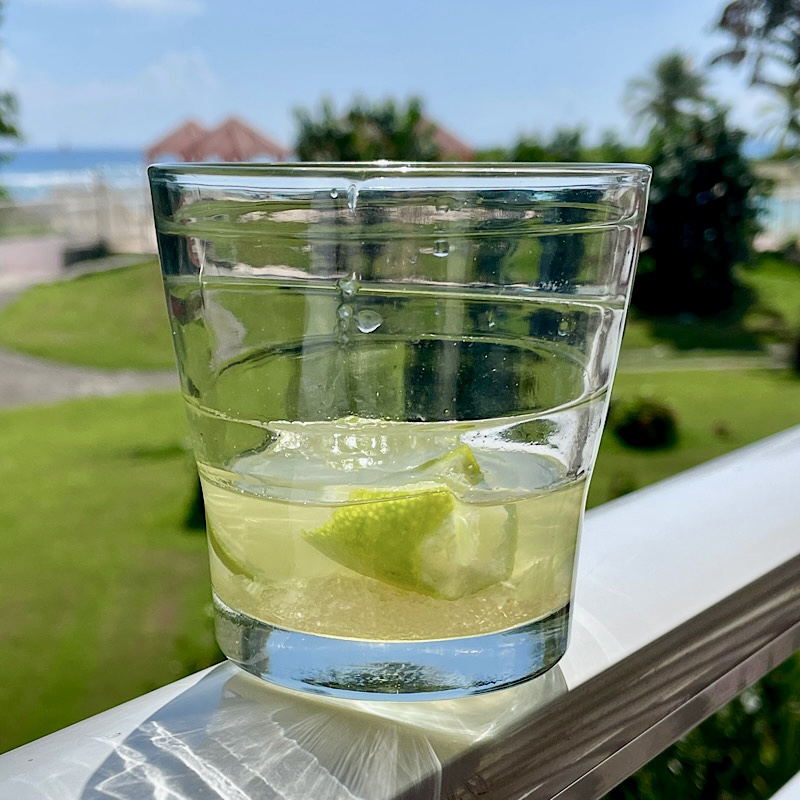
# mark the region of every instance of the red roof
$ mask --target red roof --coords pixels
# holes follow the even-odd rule
[[[231,117],[216,128],[209,130],[193,120],[189,120],[170,133],[150,146],[146,151],[146,159],[151,162],[156,160],[161,156],[176,156],[183,162],[194,162],[214,160],[228,162],[240,162],[258,160],[281,161],[288,157],[289,151],[271,139],[239,119]]]
[[[189,152],[191,161],[204,161],[213,159],[229,162],[244,162],[266,157],[270,160],[280,161],[288,157],[288,151],[274,141],[237,118],[231,117],[216,128],[194,142]]]
[[[184,161],[190,161],[192,148],[197,141],[208,133],[206,128],[194,120],[189,120],[150,146],[146,151],[146,157],[149,162],[157,161],[159,157],[166,155],[179,157]]]
[[[441,127],[438,123],[430,122],[433,128],[434,136],[434,140],[440,149],[442,160],[449,161],[472,161],[475,157],[475,153],[474,149],[449,131]]]

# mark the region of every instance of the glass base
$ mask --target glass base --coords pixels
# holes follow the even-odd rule
[[[214,595],[217,640],[226,657],[254,675],[284,687],[305,692],[346,699],[411,701],[453,699],[509,687],[531,679],[554,666],[565,652],[568,638],[569,606],[565,606],[545,618],[502,632],[471,637],[429,641],[384,641],[356,640],[321,636],[278,628],[231,609]]]

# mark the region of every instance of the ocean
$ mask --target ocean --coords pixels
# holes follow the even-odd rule
[[[132,149],[92,149],[70,148],[46,149],[22,148],[7,154],[7,161],[0,163],[0,187],[4,188],[15,202],[31,202],[46,199],[52,190],[70,186],[87,187],[100,180],[112,187],[122,189],[140,189],[144,186],[146,165],[143,151]]]
[[[7,154],[8,160],[0,163],[0,186],[7,191],[13,201],[25,203],[46,200],[53,190],[71,187],[87,188],[100,181],[112,188],[132,191],[133,197],[146,198],[146,163],[143,151],[131,149],[49,148],[48,149],[22,148]],[[793,191],[789,197],[777,193],[764,203],[764,214],[761,220],[767,234],[776,241],[796,237],[800,232],[800,195]]]

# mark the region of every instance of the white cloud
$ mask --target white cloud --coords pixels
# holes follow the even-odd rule
[[[144,13],[168,15],[180,15],[191,16],[203,13],[206,9],[203,0],[33,0],[36,4],[43,5],[56,6],[64,8],[88,8],[100,6],[107,6],[128,11],[139,11]]]
[[[193,15],[202,13],[205,9],[201,0],[106,0],[111,5],[120,9],[137,10],[156,13]]]

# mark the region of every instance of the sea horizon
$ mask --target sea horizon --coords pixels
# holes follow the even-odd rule
[[[141,147],[39,146],[6,143],[0,147],[0,186],[13,201],[26,203],[46,200],[53,191],[69,187],[86,188],[101,182],[113,188],[130,191],[143,189],[146,184],[146,146]],[[767,157],[770,153],[764,142],[750,141],[745,148],[746,157],[756,159]]]
[[[33,202],[44,199],[56,188],[73,186],[88,186],[101,181],[113,187],[123,189],[138,188],[144,185],[146,163],[145,158],[145,148],[79,147],[29,147],[22,145],[16,148],[3,148],[0,164],[0,187],[6,190],[13,200],[23,202]]]

